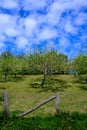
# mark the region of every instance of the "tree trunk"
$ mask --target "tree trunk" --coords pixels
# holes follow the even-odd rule
[[[44,74],[44,78],[42,80],[41,84],[41,88],[45,87],[44,86],[44,85],[46,78],[46,74]]]
[[[15,73],[14,73],[14,77],[15,79],[17,74]]]
[[[86,75],[85,83],[87,84],[87,77]]]
[[[4,72],[4,80],[6,83],[7,79],[8,73],[8,68],[6,68],[6,70]]]
[[[4,76],[4,80],[6,83],[7,79],[7,73],[5,73]]]
[[[44,87],[45,79],[46,81],[47,69],[47,64],[44,70],[44,76],[41,83],[41,89]]]

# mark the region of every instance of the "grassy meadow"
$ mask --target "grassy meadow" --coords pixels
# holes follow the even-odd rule
[[[9,95],[9,102],[10,116],[8,120],[1,114],[0,117],[1,122],[0,127],[1,130],[58,130],[87,130],[87,85],[84,81],[78,80],[78,78],[71,75],[48,75],[46,78],[45,84],[43,89],[41,90],[40,86],[43,75],[31,75],[29,76],[17,76],[17,78],[11,77],[8,78],[8,82],[0,82],[0,113],[3,113],[4,105],[2,100],[3,98],[3,92],[7,91]],[[34,107],[50,97],[55,95],[58,91],[59,92],[60,98],[60,112],[58,113],[55,112],[55,102],[54,100],[43,106],[38,109],[32,113],[28,115],[23,118],[18,118],[19,115],[28,110]]]

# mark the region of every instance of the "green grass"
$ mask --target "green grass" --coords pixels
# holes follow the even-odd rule
[[[2,120],[2,123],[0,123],[0,127],[1,125],[0,129],[3,130],[87,130],[87,114],[81,114],[74,112],[75,113],[64,112],[60,112],[60,113],[53,115],[48,115],[44,117],[39,116],[39,115],[34,117],[22,118],[14,117],[14,116],[6,120]]]
[[[40,89],[41,79],[44,77],[41,75],[35,75],[33,76],[18,76],[16,80],[13,79],[15,78],[8,78],[8,82],[0,82],[0,112],[2,112],[4,108],[3,99],[3,92],[7,91],[9,94],[9,103],[10,115],[10,119],[6,122],[2,117],[2,125],[1,130],[30,130],[57,130],[56,126],[57,128],[58,126],[58,130],[69,130],[67,129],[74,130],[87,130],[87,104],[87,83],[86,85],[83,81],[79,81],[76,77],[68,75],[51,75],[47,76],[45,84],[43,90]],[[34,112],[26,116],[25,118],[21,119],[17,118],[20,114],[34,107],[45,100],[56,94],[58,91],[60,95],[60,110],[61,112],[59,114],[55,115],[55,101],[51,101],[51,102],[43,106]],[[11,117],[15,116],[15,118]],[[75,116],[75,118],[72,117]]]

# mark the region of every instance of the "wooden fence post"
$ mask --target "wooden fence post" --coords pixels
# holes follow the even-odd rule
[[[6,91],[4,94],[4,101],[5,113],[8,118],[9,115],[9,104],[8,97],[8,93]]]
[[[56,108],[56,112],[60,111],[59,110],[59,93],[56,94],[55,102]]]

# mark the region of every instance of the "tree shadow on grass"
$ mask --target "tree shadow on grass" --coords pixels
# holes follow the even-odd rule
[[[87,90],[87,84],[85,85],[80,86],[78,87],[82,90]]]
[[[32,88],[36,88],[36,89],[40,88],[40,83],[33,82],[35,83],[31,83],[30,85]]]
[[[85,80],[75,79],[76,80],[72,81],[72,83],[77,84],[77,83],[80,84],[85,84]]]
[[[67,85],[67,81],[64,80],[61,80],[61,79],[54,79],[54,78],[51,78],[51,80],[50,81],[48,80],[47,82],[49,82],[46,84],[46,90],[50,90],[54,92],[56,92],[56,91],[63,91],[69,87],[71,86]],[[50,81],[51,81],[51,82]]]
[[[76,85],[76,86],[82,90],[87,90],[87,82],[86,84],[85,80],[81,79],[83,80],[80,80],[76,78],[74,81],[71,82]]]
[[[6,130],[13,130],[11,129],[18,130],[87,130],[87,113],[82,114],[82,113],[75,112],[71,113],[67,112],[60,112],[53,115],[49,114],[48,114],[44,116],[38,116],[40,115],[36,116],[29,117],[25,118],[27,117],[20,118],[16,116],[11,116],[8,120],[4,118],[0,119],[2,120],[0,123],[0,129],[3,130],[3,129]]]
[[[0,86],[0,90],[1,89],[5,90],[6,88],[4,86]]]
[[[4,94],[2,93],[0,93],[0,101],[4,101]]]
[[[25,78],[24,74],[23,76],[21,75],[17,75],[15,78],[13,75],[9,75],[11,76],[8,76],[7,81],[4,81],[3,78],[0,82],[4,83],[7,82],[20,82],[24,80]]]
[[[51,78],[47,78],[44,84],[44,88],[43,86],[42,91],[53,91],[54,92],[59,91],[63,91],[69,87],[70,87],[67,83],[67,81],[59,79]],[[35,82],[30,84],[32,88],[41,88],[41,83],[40,82],[38,83],[39,82]]]

